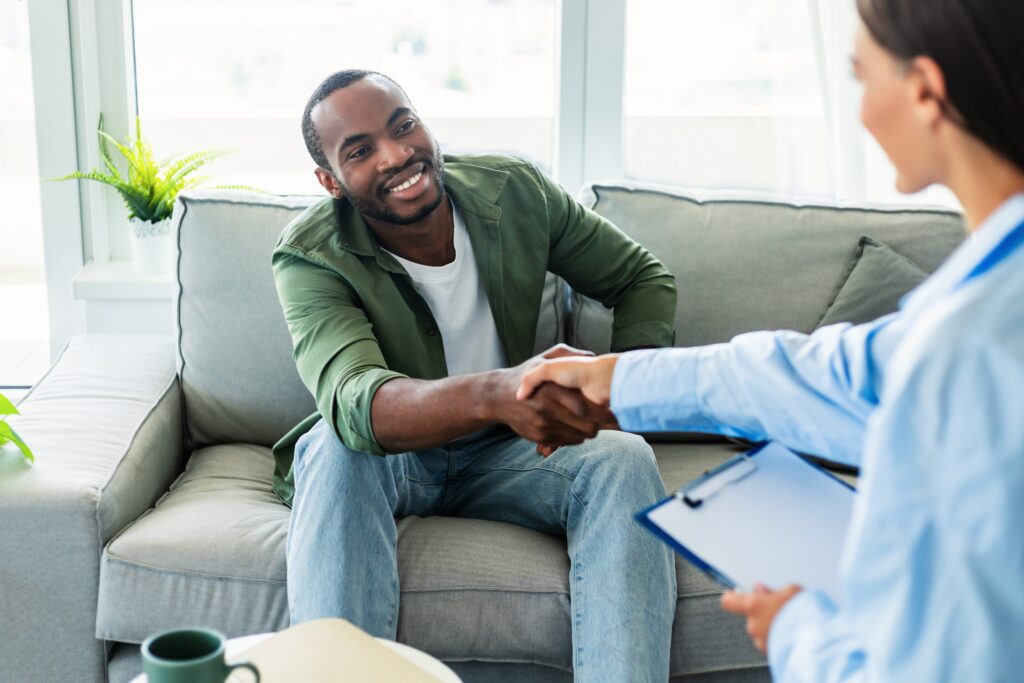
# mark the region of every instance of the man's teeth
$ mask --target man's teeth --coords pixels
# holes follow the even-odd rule
[[[404,190],[409,188],[416,184],[420,180],[422,176],[422,171],[421,171],[402,184],[389,190],[389,192],[396,192]]]

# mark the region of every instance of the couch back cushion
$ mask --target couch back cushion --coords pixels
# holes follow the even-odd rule
[[[178,370],[184,394],[187,430],[193,447],[234,441],[270,445],[302,419],[316,410],[313,398],[302,383],[292,359],[292,341],[280,307],[271,270],[271,255],[283,227],[319,198],[266,195],[227,191],[200,191],[180,194],[174,215],[178,243],[176,312],[178,341]]]
[[[791,329],[810,333],[821,320],[856,258],[861,235],[879,240],[928,273],[932,273],[966,236],[961,216],[950,210],[819,203],[799,204],[762,194],[679,191],[652,185],[628,183],[590,184],[581,195],[585,204],[607,218],[644,245],[676,275],[679,295],[675,320],[677,346],[693,346],[727,341],[737,334],[756,330]],[[570,343],[600,353],[610,350],[611,312],[595,301],[573,293],[567,338]]]
[[[301,381],[292,356],[292,343],[276,293],[271,266],[271,254],[284,227],[305,209],[322,198],[313,196],[282,196],[232,191],[204,190],[180,194],[172,222],[177,231],[178,255],[176,273],[178,287],[175,307],[179,373],[185,401],[186,428],[193,447],[238,442],[270,446],[296,424],[317,409],[312,396]],[[537,348],[547,348],[562,340],[564,325],[564,285],[549,274],[537,334]]]

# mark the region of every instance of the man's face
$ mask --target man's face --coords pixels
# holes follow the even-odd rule
[[[401,90],[388,80],[371,75],[333,93],[311,111],[312,120],[318,131],[325,155],[331,164],[331,175],[318,170],[318,179],[333,196],[347,198],[364,217],[394,224],[406,225],[422,220],[439,206],[444,196],[442,157],[433,136],[420,120]]]

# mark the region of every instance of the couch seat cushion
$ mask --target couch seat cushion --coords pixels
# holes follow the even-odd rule
[[[217,628],[231,637],[283,629],[288,625],[285,558],[289,511],[271,492],[273,461],[269,448],[250,445],[224,445],[201,449],[192,456],[186,470],[156,506],[115,537],[106,547],[101,561],[97,638],[136,644],[158,630],[189,625]],[[530,662],[566,670],[571,669],[571,632],[568,583],[569,564],[564,539],[511,525],[487,521],[439,517],[409,518],[399,521],[399,567],[402,590],[399,639],[446,661]],[[763,666],[763,661],[750,644],[740,619],[723,613],[718,606],[719,587],[684,562],[678,561],[679,595],[672,651],[672,675]],[[668,485],[676,486],[729,457],[736,449],[727,443],[659,444],[655,447]]]

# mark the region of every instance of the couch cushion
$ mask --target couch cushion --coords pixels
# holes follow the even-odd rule
[[[200,450],[191,457],[184,472],[154,507],[114,537],[104,550],[101,561],[97,637],[137,643],[156,630],[192,623],[218,627],[230,637],[280,628],[288,623],[284,557],[289,511],[269,488],[273,462],[268,448],[249,445],[227,445]]]
[[[178,242],[176,319],[178,340],[178,366],[184,396],[187,433],[194,447],[221,443],[242,442],[269,446],[316,409],[313,398],[302,383],[292,357],[292,343],[277,296],[270,264],[272,251],[284,226],[321,197],[281,196],[231,191],[197,191],[180,194],[173,218]],[[535,346],[543,350],[563,340],[564,285],[550,273],[544,290]]]
[[[583,201],[650,249],[677,277],[679,295],[675,322],[678,346],[693,346],[726,341],[743,332],[766,329],[791,329],[810,333],[821,319],[847,271],[861,235],[869,235],[886,243],[930,274],[965,237],[961,216],[949,210],[845,205],[823,202],[803,205],[767,195],[672,190],[653,185],[620,183],[589,185],[583,192]],[[573,295],[569,342],[600,353],[609,350],[611,313],[596,301]]]
[[[231,637],[281,629],[288,625],[285,561],[285,547],[289,510],[279,504],[271,489],[273,463],[269,448],[226,444],[196,451],[185,472],[153,509],[115,537],[106,547],[101,561],[97,638],[136,644],[157,630],[191,624],[215,627]],[[571,664],[571,634],[568,586],[568,561],[564,539],[503,523],[442,517],[408,518],[399,522],[399,567],[402,590],[399,639],[445,660],[534,662],[567,671]],[[672,647],[672,674],[760,667],[764,662],[750,644],[740,619],[722,612],[717,605],[720,587],[679,560],[679,595]],[[656,449],[668,480],[674,486],[732,455],[734,448],[720,444],[657,445]]]
[[[180,194],[173,216],[178,241],[176,322],[178,338],[178,367],[185,399],[187,431],[193,446],[238,441],[271,446],[284,433],[315,410],[313,398],[302,383],[292,359],[292,344],[276,293],[270,266],[270,255],[284,226],[319,198],[315,197],[292,197],[224,191],[199,191]]]
[[[881,242],[865,236],[861,238],[856,254],[850,265],[850,270],[818,325],[820,327],[840,322],[860,324],[874,320],[897,310],[900,299],[927,279],[928,274],[919,267]]]

